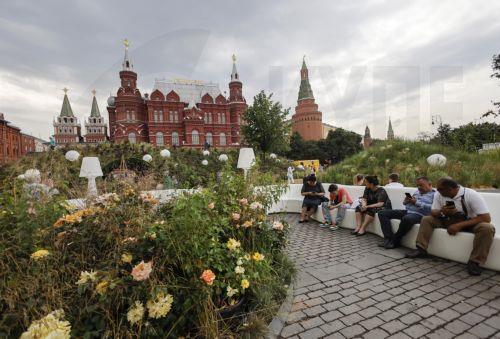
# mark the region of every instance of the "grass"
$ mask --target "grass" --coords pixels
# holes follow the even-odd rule
[[[428,177],[434,182],[441,177],[449,176],[455,179],[464,186],[476,188],[498,188],[500,184],[500,150],[496,150],[485,153],[465,152],[451,147],[423,142],[413,141],[394,140],[381,142],[365,151],[360,152],[329,168],[318,176],[324,182],[333,182],[343,184],[352,184],[354,175],[358,173],[378,175],[383,184],[387,183],[387,176],[393,172],[399,173],[401,182],[406,186],[414,186],[416,178],[424,175]],[[442,167],[431,166],[426,162],[427,157],[436,153],[443,154],[447,159],[447,163]]]

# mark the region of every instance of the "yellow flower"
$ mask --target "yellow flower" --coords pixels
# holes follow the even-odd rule
[[[227,243],[226,245],[229,250],[233,251],[235,250],[241,246],[241,243],[235,239],[234,238],[230,238]]]
[[[60,309],[50,313],[46,316],[41,319],[35,321],[29,326],[28,330],[21,335],[19,339],[37,339],[41,338],[62,339],[70,339],[71,326],[69,322],[64,319],[64,311]]]
[[[90,272],[86,271],[82,271],[80,275],[80,279],[75,283],[79,285],[81,284],[84,284],[90,281],[92,282],[96,281],[97,277],[96,278],[97,273],[92,270]]]
[[[122,254],[121,258],[122,262],[127,263],[131,263],[133,259],[133,256],[129,253],[125,253],[123,254]]]
[[[127,320],[132,324],[138,323],[138,322],[142,321],[142,319],[144,315],[144,309],[143,305],[140,301],[136,301],[132,307],[131,307],[127,313]]]
[[[104,295],[107,290],[107,289],[109,286],[109,282],[105,280],[100,282],[99,282],[96,287],[96,290],[99,295]]]
[[[48,250],[42,249],[31,254],[30,258],[36,261],[37,261],[46,257],[51,254],[50,253]]]
[[[241,282],[241,286],[243,289],[247,289],[248,288],[250,284],[248,280],[246,279],[242,279]]]
[[[252,255],[252,259],[258,262],[258,261],[262,261],[264,259],[264,255],[261,254],[257,252],[256,252]]]
[[[243,227],[248,228],[252,226],[253,225],[253,221],[249,220],[251,221],[246,221],[243,223]]]
[[[171,308],[173,301],[172,295],[168,294],[165,296],[162,292],[156,296],[156,300],[152,301],[153,300],[147,300],[147,306],[150,318],[154,318],[157,319],[163,317],[168,314]]]

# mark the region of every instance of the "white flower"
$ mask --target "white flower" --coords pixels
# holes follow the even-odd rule
[[[274,222],[273,223],[272,228],[276,230],[281,230],[279,231],[283,230],[284,226],[283,223],[279,222],[280,221],[276,221]]]
[[[271,159],[276,159],[277,157],[277,155],[273,153],[271,153],[270,156]]]
[[[96,279],[97,272],[96,272],[92,270],[90,272],[86,271],[82,271],[80,274],[80,279],[75,283],[79,285],[84,284],[90,281],[91,282],[92,282],[96,281],[97,277]]]
[[[202,154],[205,156],[209,156],[210,154],[211,153],[207,150],[204,150]]]
[[[209,165],[208,164],[208,160],[204,159],[205,160],[202,160],[201,164],[205,166]]]
[[[251,209],[254,210],[263,208],[263,205],[259,202],[253,202],[250,206]]]
[[[62,339],[70,339],[71,326],[69,322],[64,319],[64,311],[60,309],[50,313],[46,316],[41,319],[34,321],[29,327],[26,332],[22,333],[19,339],[37,339],[41,338]]]
[[[237,263],[238,266],[244,265],[243,264],[242,258],[238,258]]]
[[[171,308],[173,301],[172,295],[168,294],[166,296],[162,293],[158,294],[155,300],[148,300],[147,305],[149,316],[150,318],[154,318],[158,319],[167,315]]]
[[[152,161],[152,156],[148,154],[147,154],[143,156],[142,160],[149,163],[150,162]]]
[[[142,321],[144,314],[144,309],[143,305],[140,301],[136,301],[132,307],[131,307],[127,313],[127,320],[132,324]]]
[[[170,151],[166,149],[164,149],[160,151],[160,156],[161,156],[165,158],[169,158],[171,155]]]
[[[218,161],[224,162],[228,161],[228,156],[225,154],[221,154],[218,159],[220,160]]]
[[[236,266],[235,269],[235,273],[238,274],[243,274],[245,271],[244,267],[240,266]]]
[[[232,288],[228,285],[226,290],[227,292],[228,297],[231,297],[238,293],[238,289],[234,289]]]

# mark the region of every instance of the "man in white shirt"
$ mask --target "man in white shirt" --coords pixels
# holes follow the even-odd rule
[[[425,257],[427,254],[427,249],[429,241],[435,228],[447,228],[448,234],[452,236],[462,231],[474,232],[473,248],[467,266],[469,274],[474,275],[481,275],[481,270],[480,265],[485,263],[492,243],[495,232],[495,228],[491,223],[491,217],[487,206],[481,195],[472,189],[460,186],[457,182],[450,178],[441,178],[437,184],[437,192],[434,196],[433,203],[431,209],[431,215],[422,218],[416,243],[417,249],[407,254],[409,258]]]
[[[385,185],[385,187],[404,187],[404,185],[399,182],[399,174],[397,173],[391,173],[389,176],[389,180],[388,184]]]

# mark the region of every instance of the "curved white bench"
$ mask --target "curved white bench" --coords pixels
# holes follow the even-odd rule
[[[472,247],[474,234],[466,232],[461,232],[454,236],[449,236],[445,229],[436,229],[433,234],[429,245],[428,252],[435,256],[463,263],[467,263]],[[500,194],[496,193],[480,193],[483,197],[488,205],[493,223],[496,229],[494,240],[484,267],[493,270],[500,271]],[[303,197],[300,193],[303,184],[290,184],[287,192],[282,195],[279,202],[273,205],[268,212],[273,213],[287,212],[290,213],[300,213]],[[393,209],[404,209],[403,202],[405,192],[413,193],[416,189],[411,187],[405,187],[401,188],[385,188],[391,200]],[[418,233],[419,225],[415,225],[402,241],[403,245],[410,248],[415,248],[416,238]],[[354,209],[347,209],[345,217],[340,226],[344,228],[354,229],[356,225]],[[361,196],[364,190],[364,186],[339,185],[346,188],[353,200]],[[374,218],[376,219],[368,226],[367,231],[383,238],[383,235],[378,218]],[[311,217],[318,221],[323,222],[324,221],[320,207],[318,211]],[[392,220],[393,231],[396,232],[399,224],[399,220]],[[324,183],[323,186],[328,195],[328,184]]]

